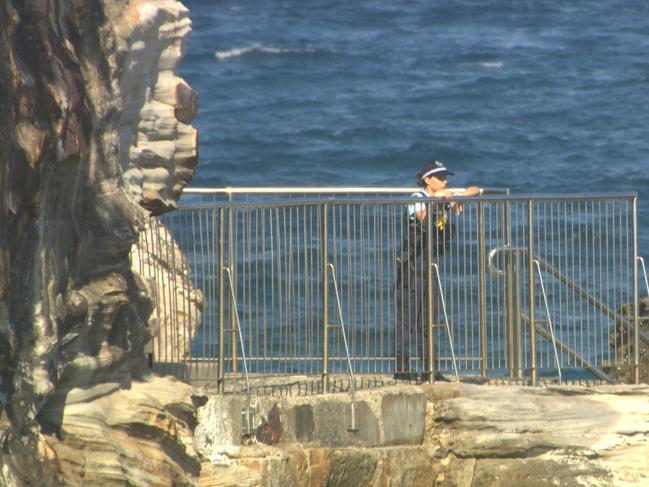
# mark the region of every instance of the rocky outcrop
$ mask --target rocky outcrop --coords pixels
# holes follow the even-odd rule
[[[85,485],[103,485],[96,470],[85,468],[92,463],[93,449],[66,445],[66,438],[82,437],[79,444],[103,444],[101,440],[119,432],[130,437],[129,449],[151,444],[150,433],[160,440],[162,457],[179,458],[170,444],[182,444],[171,432],[182,428],[182,420],[168,413],[169,432],[143,426],[142,409],[149,409],[154,419],[168,407],[155,402],[171,384],[160,382],[161,392],[144,396],[117,420],[104,409],[114,400],[125,405],[147,369],[142,349],[153,333],[148,324],[153,305],[149,287],[130,267],[129,253],[150,210],[157,213],[171,209],[196,162],[196,133],[189,123],[196,110],[196,95],[175,73],[190,26],[187,8],[175,0],[75,0],[71,2],[0,0],[0,233],[0,386],[2,450],[0,457],[0,485],[37,485],[46,479],[56,485],[58,468],[74,456],[74,462],[85,467],[67,471],[83,473]],[[94,440],[70,429],[65,415],[72,410],[80,418],[84,408],[97,419]],[[141,483],[160,466],[154,461],[129,469],[124,483]],[[181,471],[187,468],[189,481],[196,472],[191,461],[177,463]],[[87,401],[75,402],[79,390],[89,391]],[[82,483],[71,474],[63,480],[73,486]],[[160,485],[174,483],[171,477],[161,480]],[[58,446],[51,446],[50,438],[57,438]],[[119,440],[110,444],[118,450]]]
[[[39,438],[43,461],[51,466],[56,483],[63,485],[130,485],[134,484],[188,486],[195,486],[201,468],[193,444],[193,429],[195,425],[195,408],[202,400],[194,396],[191,387],[172,378],[161,378],[150,376],[134,381],[128,387],[118,384],[105,383],[89,388],[77,388],[70,390],[62,400],[66,403],[64,408],[55,407],[41,411],[41,423],[45,425],[52,419],[61,422],[54,435],[45,430]],[[49,416],[63,414],[60,419]]]
[[[597,388],[569,387],[532,388],[526,387],[487,387],[464,385],[431,390],[429,396],[433,410],[429,420],[429,438],[437,456],[446,459],[437,485],[458,486],[543,486],[547,485],[576,486],[590,485],[609,486],[643,485],[649,481],[649,443],[645,440],[649,430],[649,412],[646,407],[649,396],[649,389],[645,386],[601,387]]]
[[[146,224],[131,252],[132,269],[148,282],[154,297],[155,308],[151,315],[149,327],[154,335],[151,341],[151,352],[156,363],[178,363],[187,360],[191,354],[191,344],[201,323],[204,303],[203,293],[193,285],[191,278],[192,272],[187,257],[182,252],[172,234],[162,223],[155,219],[150,219]]]
[[[188,12],[177,0],[132,0],[123,4],[120,11],[111,8],[118,49],[117,61],[119,89],[121,96],[121,110],[119,118],[119,161],[126,183],[143,206],[156,215],[175,208],[182,190],[192,177],[197,161],[197,132],[190,123],[197,111],[198,96],[175,72],[184,53],[184,40],[191,28]]]

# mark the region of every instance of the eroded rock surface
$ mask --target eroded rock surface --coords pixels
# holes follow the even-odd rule
[[[194,286],[191,278],[192,272],[187,257],[182,252],[170,231],[156,219],[150,219],[146,224],[131,252],[132,269],[143,278],[149,286],[150,292],[154,297],[155,306],[148,322],[154,336],[151,342],[151,352],[156,363],[178,363],[187,360],[191,354],[191,345],[202,319],[204,306],[204,297],[202,291]]]
[[[634,338],[632,332],[633,331],[618,321],[616,330],[616,334],[611,341],[611,347],[614,347],[616,356],[622,358],[626,365],[615,367],[608,371],[609,374],[624,383],[632,384],[635,380],[633,363],[635,356]],[[639,369],[639,382],[644,383],[649,383],[649,346],[640,338],[638,354],[640,366]],[[649,298],[646,297],[639,300],[639,330],[645,334],[649,334]],[[622,316],[629,317],[633,315],[633,304],[626,304],[620,308],[619,313]]]
[[[151,443],[149,427],[127,427],[122,424],[139,424],[142,407],[161,412],[167,407],[142,400],[134,405],[121,396],[128,419],[113,424],[105,398],[133,392],[146,369],[143,348],[153,332],[147,324],[153,307],[149,286],[130,268],[129,253],[149,210],[158,213],[171,209],[196,164],[196,133],[189,123],[196,110],[195,92],[174,75],[190,26],[187,8],[175,0],[75,0],[71,2],[0,0],[0,261],[0,379],[1,427],[0,485],[57,484],[57,470],[74,456],[80,468],[67,470],[83,476],[84,485],[101,485],[102,472],[87,468],[95,455],[102,455],[102,442],[113,433],[130,436],[130,448]],[[98,449],[67,447],[65,438],[72,438],[65,414],[82,409],[93,415],[107,415],[92,428],[98,438],[83,438],[83,445],[97,445]],[[154,471],[167,471],[155,460],[137,469],[129,469],[124,483],[141,483]],[[169,429],[157,434],[162,445],[180,444],[172,432],[185,421],[169,414]],[[104,391],[81,403],[67,404],[74,391]],[[190,462],[178,461],[190,484],[196,472]],[[160,453],[176,462],[176,448],[166,447]],[[81,485],[81,478],[65,477],[67,485]],[[48,438],[57,438],[58,447],[50,445]],[[159,388],[176,387],[161,381]],[[171,476],[158,485],[172,484]],[[152,400],[165,392],[146,396]]]
[[[488,387],[463,385],[431,390],[432,412],[429,425],[430,438],[438,456],[446,459],[446,465],[441,474],[439,485],[459,486],[517,485],[540,486],[550,485],[573,486],[587,485],[628,486],[649,484],[649,389],[645,386],[601,387],[597,388],[569,387],[534,388],[524,387]]]

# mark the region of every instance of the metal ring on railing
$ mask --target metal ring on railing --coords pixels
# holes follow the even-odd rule
[[[496,247],[491,250],[488,255],[488,267],[489,271],[492,275],[503,276],[507,275],[506,271],[498,268],[493,262],[496,255],[501,252],[516,252],[527,253],[527,249],[522,247],[516,247],[502,246],[500,247]]]
[[[496,267],[493,261],[496,254],[502,251],[504,251],[507,249],[504,247],[495,247],[489,252],[488,257],[488,268],[491,274],[494,275],[505,276],[506,272]]]

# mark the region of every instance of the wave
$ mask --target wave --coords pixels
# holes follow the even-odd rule
[[[492,69],[499,69],[503,68],[504,64],[502,61],[487,61],[478,63],[481,67]]]
[[[270,46],[265,46],[259,43],[255,43],[250,45],[238,47],[226,50],[217,50],[214,55],[217,60],[224,60],[232,58],[239,57],[252,53],[275,54],[316,53],[316,49],[307,47],[303,48],[281,48]]]

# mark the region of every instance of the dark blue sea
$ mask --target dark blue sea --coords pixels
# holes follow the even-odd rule
[[[507,187],[519,194],[611,193],[634,192],[639,195],[640,253],[649,258],[649,3],[645,0],[556,1],[470,0],[441,1],[423,0],[304,0],[300,1],[246,0],[187,0],[194,28],[180,73],[200,95],[199,113],[193,124],[199,129],[200,161],[192,186],[353,185],[412,186],[414,173],[431,158],[441,159],[457,173],[453,187],[471,183],[489,187]]]

